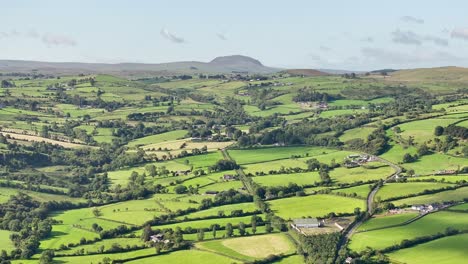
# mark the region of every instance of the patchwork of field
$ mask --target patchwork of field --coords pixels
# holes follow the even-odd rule
[[[468,165],[464,152],[465,141],[457,139],[457,144],[447,150],[441,150],[448,135],[434,136],[435,127],[453,124],[468,128],[468,106],[465,98],[450,103],[451,98],[439,95],[451,92],[463,97],[457,90],[464,87],[450,80],[429,82],[432,77],[423,71],[424,81],[416,80],[413,72],[393,74],[385,78],[375,75],[347,79],[337,75],[312,77],[290,76],[266,76],[271,85],[262,81],[194,76],[150,78],[133,81],[107,75],[96,75],[96,86],[86,81],[70,86],[66,82],[91,76],[27,79],[15,80],[15,88],[1,90],[8,104],[0,109],[1,133],[12,137],[0,145],[0,153],[7,154],[17,150],[10,142],[29,147],[24,153],[42,152],[46,165],[28,163],[20,159],[2,168],[0,186],[0,204],[7,203],[11,196],[23,192],[39,202],[67,201],[74,204],[48,210],[47,216],[54,220],[50,235],[40,240],[40,247],[29,260],[13,260],[12,263],[38,263],[42,250],[55,249],[54,263],[176,263],[267,263],[296,264],[305,262],[295,245],[298,233],[282,231],[268,214],[282,218],[286,227],[296,218],[324,218],[326,226],[304,232],[309,235],[341,231],[333,223],[341,221],[346,227],[366,211],[368,196],[376,184],[394,174],[397,165],[403,169],[401,182],[385,182],[373,198],[376,214],[365,220],[352,234],[348,248],[358,253],[370,248],[377,250],[400,244],[404,240],[446,232],[447,228],[468,231],[468,205],[461,204],[422,216],[418,212],[408,209],[410,205],[464,201],[468,199],[468,187],[461,187],[468,179],[467,174],[434,176],[440,170],[461,170]],[[467,234],[459,234],[388,253],[391,260],[400,263],[453,263],[466,257]],[[406,86],[420,88],[432,95],[436,102],[448,102],[432,106],[438,111],[394,110],[392,104],[398,96],[387,91],[406,90]],[[188,247],[174,252],[163,250],[158,254],[151,243],[141,240],[147,225],[155,232],[181,231]],[[296,102],[304,86],[341,100],[325,100],[329,109],[318,109],[320,101]],[[344,161],[352,154],[360,154],[365,151],[375,153],[394,164],[377,161],[364,163],[354,168],[346,168]],[[375,151],[371,135],[385,124],[387,145]],[[298,140],[261,140],[265,132],[282,131],[286,135],[300,134]],[[403,163],[405,153],[416,155],[421,144],[427,144],[431,152],[412,162]],[[12,251],[11,231],[0,230],[0,250]],[[57,149],[33,148],[33,143],[42,141],[63,146]],[[312,171],[307,163],[311,158],[328,165]],[[37,101],[39,105],[15,105],[14,101],[26,98]],[[88,154],[84,141],[90,143],[96,161],[87,162]],[[73,143],[47,138],[47,133],[67,139]],[[281,260],[270,262],[265,258],[282,254]],[[192,151],[206,148],[207,153],[192,156]],[[235,190],[233,197],[223,197],[225,190]],[[299,189],[287,190],[289,183],[297,184]],[[226,230],[229,223],[233,226],[232,238]],[[386,210],[393,205],[402,208],[394,211]],[[415,177],[404,178],[414,169]],[[433,192],[455,186],[455,190]],[[258,216],[256,229],[250,225]],[[231,159],[240,166],[224,161]],[[51,85],[62,85],[59,91]],[[4,154],[2,162],[9,161]],[[230,98],[237,100],[228,105]],[[107,238],[104,234],[115,232]]]

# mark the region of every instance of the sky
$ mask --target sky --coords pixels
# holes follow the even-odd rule
[[[131,62],[156,63],[179,61],[209,61],[218,56],[239,54],[254,57],[267,66],[291,68],[319,68],[357,70],[369,70],[387,68],[410,68],[452,66],[468,67],[468,0],[435,1],[431,0],[394,0],[390,1],[350,0],[290,0],[286,1],[270,0],[238,0],[234,1],[210,0],[170,0],[111,0],[0,0],[0,59],[29,60],[71,62],[95,62],[108,63]]]

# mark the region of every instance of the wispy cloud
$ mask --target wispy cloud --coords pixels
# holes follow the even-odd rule
[[[468,40],[468,28],[456,28],[458,29],[454,29],[451,33],[451,37],[453,38],[457,38],[461,39]]]
[[[19,37],[42,40],[41,41],[45,44],[50,47],[55,46],[73,46],[77,45],[77,41],[71,37],[62,34],[50,33],[40,33],[33,29],[26,32],[20,32],[16,30],[12,30],[7,32],[0,32],[0,39],[4,39],[8,38]]]
[[[53,46],[76,46],[77,42],[72,38],[68,36],[59,34],[55,34],[47,33],[43,35],[42,35],[41,39],[43,43],[50,47]]]
[[[374,38],[370,37],[364,37],[366,38],[362,38],[361,41],[370,43],[374,42]]]
[[[216,33],[216,36],[221,40],[227,40],[227,38],[225,34],[221,33]]]
[[[21,35],[21,33],[15,30],[10,30],[12,31],[0,31],[0,39],[6,38],[17,37]]]
[[[421,45],[422,43],[419,36],[415,33],[411,31],[402,31],[398,29],[398,30],[395,31],[391,33],[393,42],[402,44],[415,45]]]
[[[391,33],[393,42],[402,44],[411,45],[422,45],[424,41],[425,42],[431,42],[436,45],[441,46],[448,46],[449,44],[448,40],[443,38],[431,35],[423,35],[416,33],[412,31],[402,31],[398,29],[398,30],[395,31]]]
[[[186,41],[185,39],[174,34],[168,30],[164,28],[163,28],[160,33],[163,37],[169,40],[174,43],[185,43]]]
[[[402,20],[404,22],[409,23],[424,24],[424,20],[420,18],[417,18],[413,16],[403,16],[399,19]]]
[[[430,51],[420,50],[413,52],[405,52],[389,50],[378,48],[365,47],[361,51],[362,54],[367,61],[372,63],[373,62],[385,65],[405,65],[423,63],[445,64],[444,63],[450,64],[454,62],[466,62],[468,59],[465,57],[461,57],[447,52],[441,51]]]

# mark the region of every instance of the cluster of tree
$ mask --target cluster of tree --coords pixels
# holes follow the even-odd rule
[[[367,139],[365,140],[358,138],[350,140],[346,142],[347,146],[352,149],[362,150],[363,151],[374,155],[378,155],[384,153],[388,148],[388,141],[389,139],[383,127],[380,127],[372,132],[372,133],[368,135]]]
[[[39,202],[35,201],[29,196],[23,193],[19,193],[16,195],[11,197],[8,202],[0,205],[0,225],[1,229],[8,230],[15,232],[10,235],[10,238],[17,249],[11,252],[11,258],[28,258],[37,252],[39,245],[39,240],[47,237],[50,233],[52,229],[52,222],[45,217],[49,211],[47,207],[41,205]]]
[[[240,168],[240,167],[235,161],[222,159],[220,160],[218,160],[215,165],[214,165],[209,168],[213,171],[218,171],[235,170]]]
[[[468,139],[468,128],[463,127],[454,125],[450,125],[446,127],[438,126],[435,129],[435,133],[434,131],[435,136],[447,135],[448,136],[459,138],[463,140]]]
[[[335,95],[331,95],[327,93],[322,93],[315,90],[309,87],[303,87],[305,88],[301,88],[293,98],[293,101],[298,102],[326,102],[336,100],[340,98],[340,97]]]
[[[236,99],[232,97],[226,97],[223,103],[212,112],[210,113],[210,117],[214,119],[217,124],[228,125],[236,125],[245,124],[253,120],[246,112],[243,107],[244,102]]]
[[[294,183],[289,182],[287,186],[260,186],[254,191],[256,191],[256,195],[262,198],[262,199],[266,199],[279,198],[287,196],[294,195],[298,193],[303,193],[303,187],[299,186],[295,183]]]
[[[335,233],[312,235],[311,236],[299,235],[298,253],[305,256],[305,263],[334,263],[335,259],[337,256],[337,248],[339,241],[340,243],[341,234],[337,232],[333,232]]]
[[[2,80],[0,86],[2,88],[10,88],[15,87],[15,83],[11,81],[6,80]]]

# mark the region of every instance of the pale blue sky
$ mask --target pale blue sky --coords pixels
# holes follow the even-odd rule
[[[368,0],[329,0],[325,1],[303,0],[275,1],[257,0],[218,1],[210,0],[187,1],[99,0],[0,0],[1,13],[0,20],[0,59],[96,62],[141,62],[154,63],[187,60],[208,61],[217,56],[239,54],[251,56],[270,66],[289,67],[332,68],[362,70],[385,68],[404,68],[454,65],[468,67],[468,0],[429,1],[413,0],[372,1]]]

